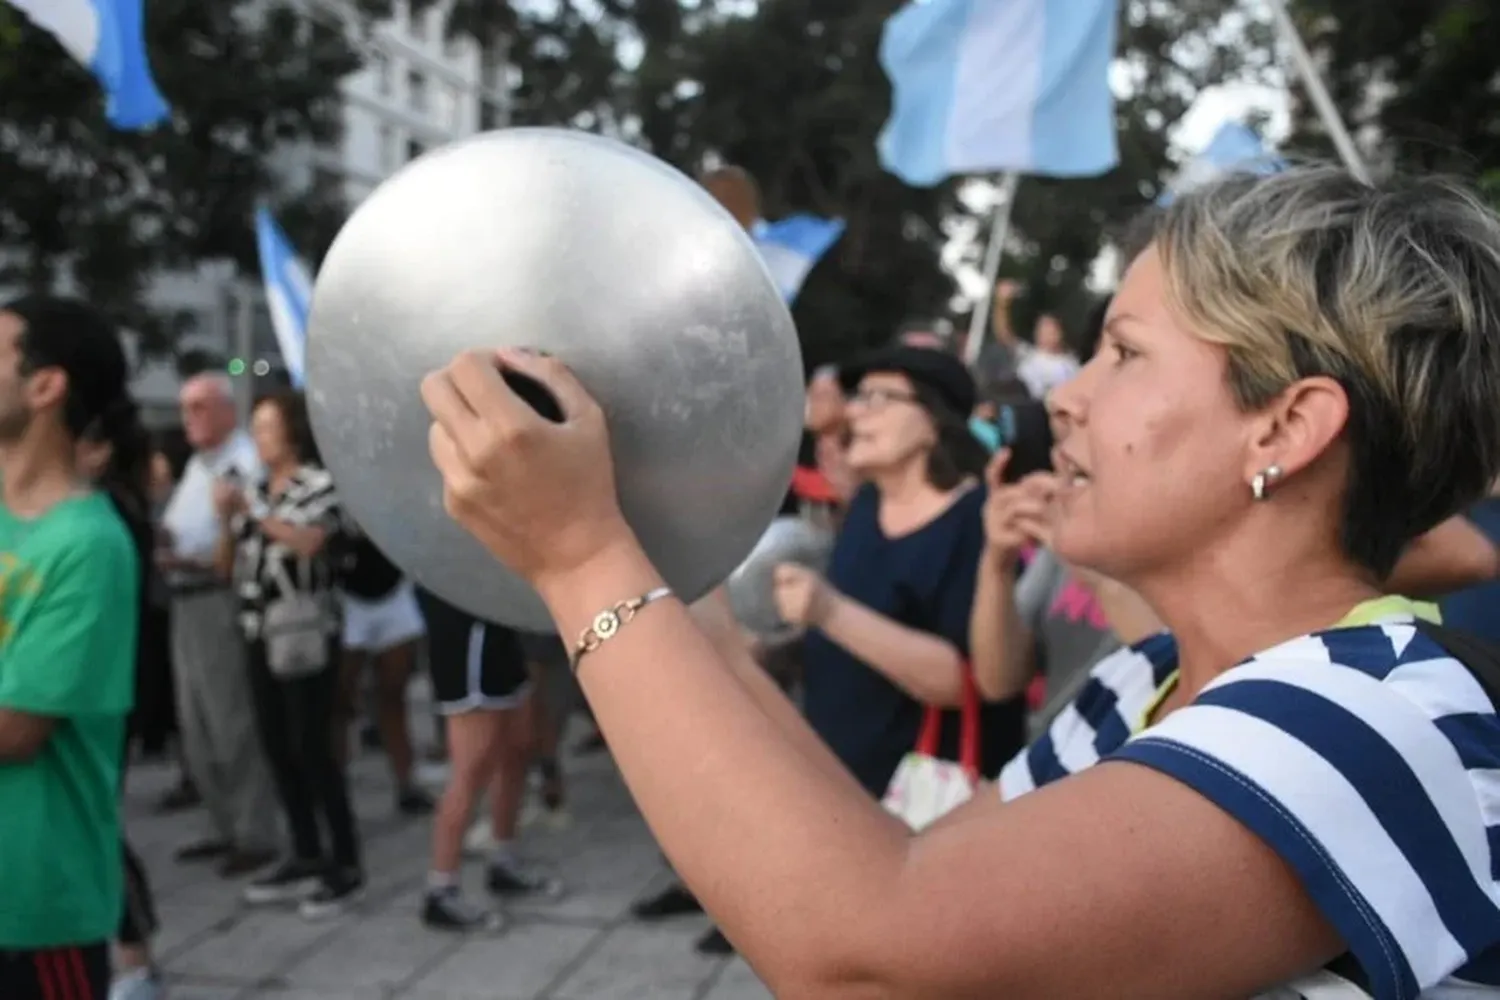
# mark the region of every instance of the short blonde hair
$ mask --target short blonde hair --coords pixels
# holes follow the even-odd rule
[[[1440,179],[1394,180],[1366,186],[1341,169],[1312,166],[1264,178],[1234,177],[1186,195],[1156,218],[1152,243],[1164,263],[1172,305],[1200,337],[1227,349],[1229,386],[1241,408],[1263,407],[1298,379],[1320,374],[1338,379],[1349,398],[1352,471],[1345,501],[1343,543],[1349,556],[1384,577],[1410,540],[1483,495],[1500,470],[1500,219],[1471,192]]]

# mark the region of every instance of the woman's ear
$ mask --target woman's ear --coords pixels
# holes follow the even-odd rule
[[[1343,387],[1336,379],[1325,376],[1314,376],[1298,380],[1281,393],[1265,410],[1252,437],[1245,478],[1247,482],[1268,468],[1278,467],[1284,476],[1294,475],[1320,459],[1343,433],[1349,418],[1349,399]]]

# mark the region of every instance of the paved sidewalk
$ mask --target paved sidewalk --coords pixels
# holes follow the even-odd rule
[[[428,821],[396,816],[383,756],[366,751],[352,768],[352,782],[367,855],[370,886],[358,911],[324,923],[308,923],[286,910],[248,909],[239,900],[240,883],[221,880],[209,867],[180,865],[170,858],[174,848],[206,831],[200,811],[161,818],[148,808],[172,779],[164,766],[140,765],[131,772],[126,811],[127,832],[151,872],[163,927],[156,944],[168,973],[171,1000],[572,1000],[763,1000],[770,995],[741,961],[700,957],[691,946],[709,925],[701,915],[646,927],[628,919],[629,902],[669,878],[653,843],[605,753],[569,760],[572,825],[562,831],[530,826],[521,841],[527,856],[552,867],[568,882],[570,893],[558,902],[512,906],[510,927],[498,936],[461,938],[429,932],[417,921],[419,895],[426,871]],[[465,875],[472,892],[482,892],[480,866],[474,862]]]

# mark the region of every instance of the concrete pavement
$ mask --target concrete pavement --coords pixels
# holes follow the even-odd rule
[[[355,911],[323,923],[308,923],[292,911],[245,907],[238,896],[243,883],[222,880],[209,867],[180,865],[171,859],[173,849],[207,831],[200,812],[158,817],[149,808],[173,777],[164,766],[140,765],[131,771],[125,817],[130,838],[150,870],[162,924],[156,950],[167,971],[171,1000],[608,1000],[763,1000],[771,996],[741,961],[698,956],[691,945],[709,926],[701,915],[646,927],[629,919],[628,904],[669,877],[650,837],[605,753],[568,760],[572,823],[566,830],[529,826],[521,843],[527,857],[546,864],[566,880],[570,893],[556,902],[514,905],[508,929],[496,936],[463,938],[429,932],[418,921],[419,896],[426,870],[429,821],[396,816],[384,758],[367,750],[353,765],[351,778],[366,851],[370,887]],[[465,874],[470,892],[482,893],[482,867],[474,861]]]

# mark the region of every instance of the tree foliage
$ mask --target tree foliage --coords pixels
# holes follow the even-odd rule
[[[489,0],[460,0],[455,30],[503,31],[510,40],[516,75],[518,123],[572,123],[622,135],[690,172],[714,158],[743,165],[761,181],[768,218],[803,210],[847,220],[846,236],[808,281],[795,309],[810,364],[888,337],[902,319],[943,313],[955,295],[953,280],[938,260],[965,208],[956,181],[930,190],[908,188],[879,167],[874,143],[890,109],[890,85],[876,59],[881,29],[898,0],[833,5],[811,0],[762,0],[754,5],[708,0],[604,0],[536,5],[498,5]],[[1204,86],[1263,71],[1271,50],[1262,30],[1235,16],[1236,0],[1127,0],[1122,6],[1120,53],[1132,91],[1118,106],[1122,166],[1104,177],[1086,181],[1026,178],[1021,186],[1005,272],[1027,282],[1022,321],[1043,308],[1077,318],[1088,306],[1084,280],[1102,245],[1154,198],[1170,169],[1167,132]],[[983,247],[968,248],[972,264]]]
[[[1118,239],[1130,222],[1155,201],[1175,167],[1169,140],[1170,128],[1183,118],[1203,89],[1232,80],[1262,78],[1273,56],[1266,27],[1242,18],[1237,0],[1128,0],[1122,3],[1118,45],[1119,68],[1128,85],[1117,105],[1116,118],[1120,166],[1102,177],[1082,180],[1022,179],[1013,220],[1019,245],[1003,272],[1021,280],[1029,291],[1019,304],[1017,320],[1023,331],[1039,311],[1057,312],[1073,330],[1092,303],[1084,285],[1104,243]]]
[[[880,168],[874,146],[890,107],[890,86],[876,59],[881,28],[899,0],[836,5],[813,0],[561,0],[547,3],[453,0],[448,28],[505,54],[511,117],[516,124],[570,124],[634,141],[691,174],[714,161],[738,162],[760,179],[767,218],[803,211],[846,219],[846,235],[809,279],[795,309],[810,364],[886,339],[901,320],[944,313],[955,299],[955,284],[939,259],[970,210],[956,180],[932,189],[910,189]],[[158,80],[177,111],[172,127],[141,137],[108,132],[94,82],[50,41],[0,5],[0,179],[9,195],[0,209],[0,248],[11,248],[11,281],[44,284],[67,259],[96,299],[140,318],[140,286],[151,269],[223,258],[249,271],[255,262],[249,215],[256,198],[271,196],[295,242],[316,258],[346,209],[329,186],[286,192],[266,151],[330,139],[338,130],[337,81],[358,64],[358,51],[339,30],[301,27],[282,5],[259,22],[247,16],[262,0],[152,0],[149,42]],[[1042,308],[1075,318],[1087,305],[1085,278],[1102,245],[1153,199],[1172,168],[1167,133],[1204,86],[1262,71],[1272,47],[1231,0],[1121,0],[1120,65],[1131,86],[1117,108],[1122,165],[1101,179],[1059,181],[1028,177],[1021,185],[1004,273],[1027,283],[1020,324]],[[390,13],[392,0],[357,0],[366,25]],[[1348,0],[1303,0],[1313,4],[1358,7]],[[445,1],[412,0],[418,10]],[[972,266],[981,240],[966,248]]]
[[[1291,8],[1309,47],[1322,58],[1324,79],[1349,128],[1374,140],[1375,166],[1425,172],[1444,172],[1477,179],[1500,170],[1500,90],[1495,87],[1495,53],[1500,50],[1500,5],[1488,0],[1433,0],[1429,2],[1365,3],[1354,0],[1295,0]],[[1330,159],[1335,154],[1311,102],[1299,99],[1296,106],[1296,143],[1301,149]]]
[[[13,288],[51,288],[66,269],[85,294],[163,347],[174,332],[173,317],[154,315],[142,297],[150,274],[225,259],[249,274],[256,266],[252,212],[259,198],[270,199],[293,238],[306,247],[325,246],[345,214],[338,186],[325,176],[305,190],[289,190],[271,153],[331,140],[342,126],[338,82],[360,64],[358,54],[338,26],[304,20],[291,5],[244,0],[156,0],[148,6],[147,46],[159,86],[174,110],[171,122],[149,133],[121,133],[108,128],[98,85],[51,37],[0,3],[0,198],[0,284]],[[363,13],[372,16],[390,13],[390,0],[360,0]]]

